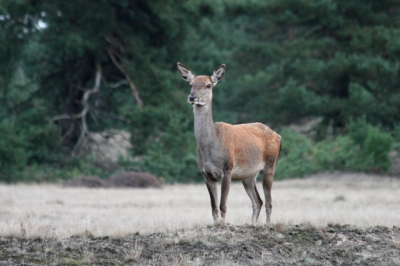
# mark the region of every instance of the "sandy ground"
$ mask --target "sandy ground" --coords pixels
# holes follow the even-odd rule
[[[109,236],[118,237],[135,233],[171,232],[178,229],[206,226],[213,224],[208,193],[204,184],[188,185],[167,185],[160,189],[106,189],[64,188],[58,185],[42,184],[38,185],[28,184],[7,185],[1,184],[0,189],[0,236],[23,236],[30,237],[41,236],[63,238],[83,233],[93,236]],[[273,202],[272,224],[295,224],[306,223],[316,226],[327,226],[327,224],[349,224],[364,228],[378,225],[389,226],[400,226],[400,179],[372,175],[348,173],[331,173],[316,175],[302,179],[275,181],[272,192]],[[234,227],[250,223],[252,210],[250,201],[240,181],[231,186],[228,202],[227,222]],[[265,211],[263,210],[258,222],[259,226],[265,224]],[[257,190],[262,191],[260,183]]]

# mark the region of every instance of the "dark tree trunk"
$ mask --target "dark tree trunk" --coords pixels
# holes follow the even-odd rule
[[[349,89],[350,79],[348,74],[346,73],[342,73],[336,80],[334,84],[332,96],[338,98],[341,104],[342,101],[347,101],[349,96]],[[341,130],[345,127],[345,122],[346,119],[343,114],[343,106],[340,104],[337,108],[332,114],[331,117],[333,123],[333,127],[334,131]]]
[[[327,133],[328,129],[331,128],[333,132],[331,133],[335,134],[339,132],[342,132],[345,127],[346,119],[343,113],[343,107],[348,99],[349,95],[349,91],[350,79],[348,73],[344,72],[336,78],[333,84],[330,92],[330,96],[339,100],[337,106],[330,111],[326,112],[321,122],[317,128],[316,140],[321,140],[325,138]]]

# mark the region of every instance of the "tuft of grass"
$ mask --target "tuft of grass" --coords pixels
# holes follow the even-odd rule
[[[345,196],[341,195],[339,195],[335,197],[333,201],[336,202],[345,201],[346,200]]]
[[[137,243],[136,242],[133,246],[131,245],[124,249],[125,258],[124,259],[126,263],[138,262],[140,261],[140,257],[142,253],[143,247],[141,246]]]
[[[287,229],[287,224],[285,224],[281,222],[277,223],[276,223],[273,228],[276,230],[274,231],[280,232],[278,233],[284,234],[286,233],[288,228]]]
[[[93,260],[95,256],[94,252],[90,250],[84,249],[82,253],[82,262],[86,263],[84,264],[89,264],[89,265],[93,263]]]
[[[400,249],[400,236],[399,234],[395,235],[397,234],[392,234],[391,239],[392,237],[392,246],[393,244],[395,248]]]

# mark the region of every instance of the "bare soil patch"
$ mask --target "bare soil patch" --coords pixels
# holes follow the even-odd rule
[[[67,180],[63,182],[63,187],[75,187],[98,188],[107,188],[111,187],[120,188],[138,188],[159,187],[163,184],[162,180],[153,175],[149,173],[143,172],[137,172],[125,171],[119,173],[113,177],[109,179],[105,180],[99,177],[95,176],[85,176],[76,178],[71,180]]]
[[[140,188],[153,187],[159,187],[163,184],[162,183],[157,177],[149,173],[143,172],[133,172],[125,171],[127,172],[122,172],[113,177],[108,180],[108,186],[113,187],[136,187]]]
[[[105,187],[107,183],[107,182],[99,177],[95,176],[82,176],[84,177],[80,177],[73,179],[64,181],[63,184],[63,186],[68,187],[81,187],[94,188],[98,188]]]
[[[144,265],[297,265],[398,265],[400,261],[400,229],[396,227],[377,226],[368,228],[361,228],[348,225],[332,225],[322,228],[314,227],[309,224],[291,225],[276,224],[269,226],[252,226],[248,225],[220,227],[213,226],[197,227],[189,229],[160,233],[155,233],[142,235],[138,233],[117,238],[105,236],[101,237],[92,237],[89,232],[64,239],[45,238],[0,237],[0,265],[119,265],[123,264]]]

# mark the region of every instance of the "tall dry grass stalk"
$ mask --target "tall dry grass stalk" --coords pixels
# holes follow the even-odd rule
[[[101,189],[63,188],[57,185],[34,185],[30,184],[6,185],[2,184],[0,188],[0,235],[22,235],[28,237],[56,237],[63,238],[76,234],[84,234],[88,236],[99,236],[103,235],[120,236],[137,232],[145,233],[175,230],[181,228],[209,225],[213,223],[208,193],[205,185],[168,185],[161,189]],[[349,174],[337,173],[312,176],[305,179],[295,179],[275,182],[272,190],[273,204],[272,223],[286,224],[291,223],[309,223],[315,226],[325,226],[329,223],[350,224],[361,226],[385,225],[387,226],[400,225],[400,179],[359,174]],[[252,210],[251,203],[241,183],[232,183],[228,201],[227,222],[234,225],[250,223]],[[263,210],[258,223],[265,224],[265,211]],[[263,191],[259,183],[259,192]]]

